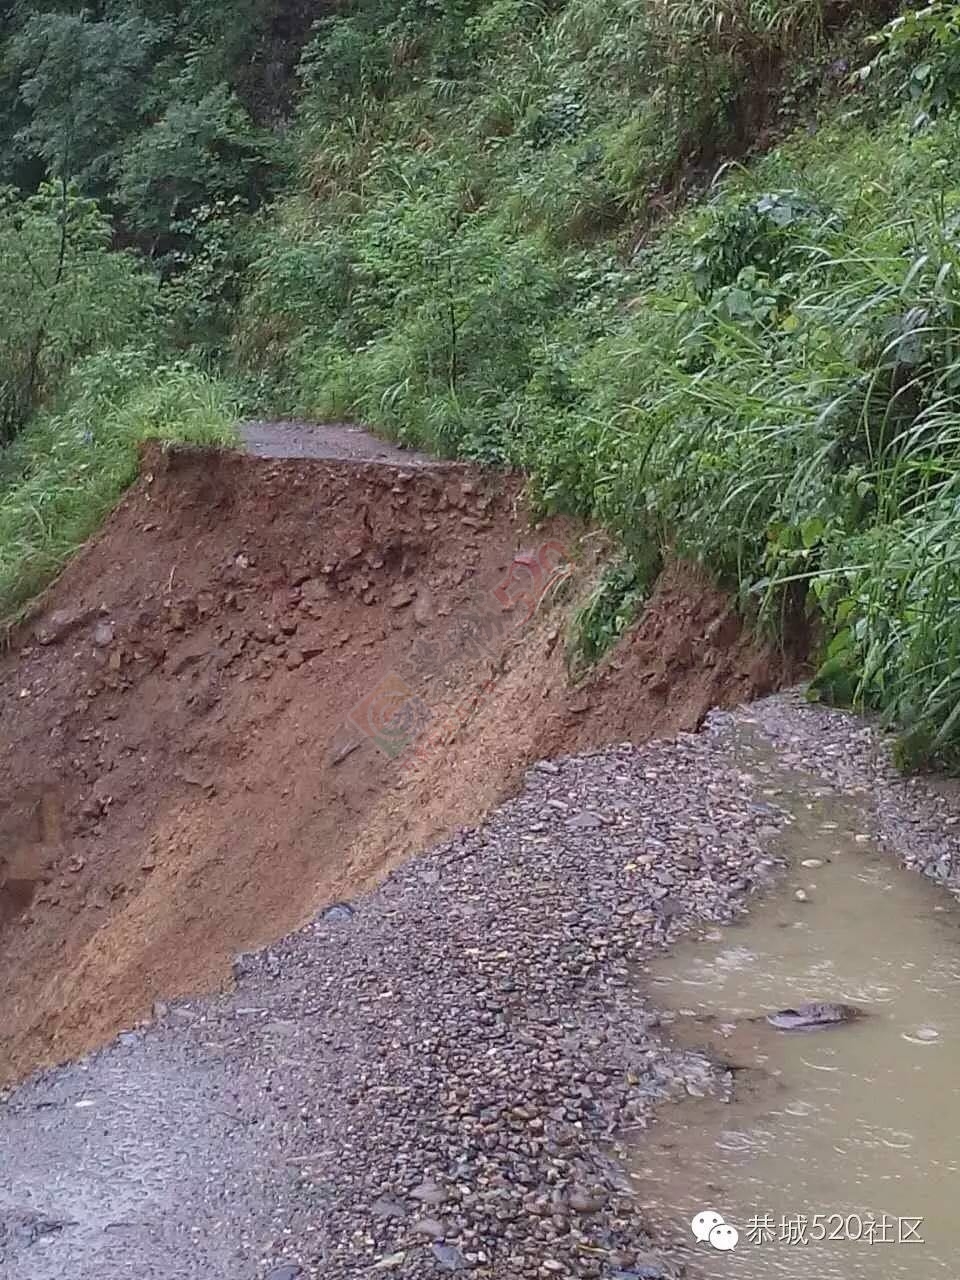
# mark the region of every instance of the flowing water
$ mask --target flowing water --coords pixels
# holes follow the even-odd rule
[[[791,868],[778,893],[754,906],[743,922],[683,943],[650,967],[651,993],[683,1043],[705,1047],[737,1067],[734,1101],[694,1100],[674,1108],[648,1134],[631,1173],[646,1215],[683,1235],[690,1278],[706,1280],[956,1280],[960,1275],[960,910],[948,894],[876,849],[855,804],[823,794],[810,779],[779,773],[754,748],[751,761],[768,801],[793,815],[779,846]],[[842,1001],[860,1006],[869,1015],[854,1023],[802,1032],[779,1032],[754,1016],[810,1000]],[[734,1249],[695,1242],[689,1223],[700,1211],[715,1211],[740,1234]],[[735,1237],[724,1230],[716,1241],[728,1246]]]

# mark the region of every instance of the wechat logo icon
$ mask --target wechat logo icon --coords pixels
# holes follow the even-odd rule
[[[739,1233],[735,1227],[726,1223],[722,1215],[714,1210],[703,1210],[696,1214],[691,1222],[691,1228],[695,1239],[701,1243],[708,1243],[717,1251],[729,1251],[735,1249],[739,1241]]]

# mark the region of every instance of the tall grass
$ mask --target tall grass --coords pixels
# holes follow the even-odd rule
[[[238,408],[227,386],[184,362],[158,366],[145,352],[125,351],[87,359],[75,369],[58,407],[35,416],[10,447],[0,452],[0,620],[7,621],[58,572],[68,557],[92,534],[136,474],[139,443],[148,438],[214,443],[232,440]]]
[[[540,6],[509,0],[417,26],[411,8],[373,0],[322,26],[306,64],[324,77],[338,48],[332,80],[309,79],[302,131],[305,183],[266,235],[239,326],[238,349],[282,408],[352,416],[436,450],[525,465],[542,506],[588,514],[621,536],[627,565],[647,565],[666,548],[697,558],[738,595],[744,612],[784,639],[796,628],[821,638],[819,695],[881,712],[903,731],[903,760],[960,764],[960,492],[957,414],[960,391],[960,137],[950,105],[957,40],[936,64],[937,100],[920,116],[877,95],[847,97],[848,23],[883,21],[896,6],[795,0],[569,0]],[[584,648],[598,651],[624,620],[631,585],[615,580],[583,619]],[[892,86],[907,83],[932,34],[923,29],[883,51]],[[698,207],[666,220],[720,157],[732,158]],[[766,144],[799,123],[807,127],[758,162],[745,159],[760,127]]]
[[[813,688],[825,697],[881,712],[902,730],[903,760],[960,765],[960,175],[953,127],[947,122],[921,139],[912,139],[898,123],[878,138],[858,131],[833,131],[816,143],[787,148],[752,172],[741,173],[682,232],[690,248],[688,285],[668,295],[649,294],[638,317],[593,360],[596,385],[589,417],[613,423],[614,439],[600,440],[601,466],[593,466],[593,498],[583,492],[584,467],[570,469],[568,453],[583,448],[582,417],[572,423],[540,467],[541,489],[557,503],[573,502],[668,530],[672,546],[700,560],[739,592],[744,609],[781,630],[804,609],[824,633],[823,663]],[[792,183],[776,192],[764,187],[769,178]]]

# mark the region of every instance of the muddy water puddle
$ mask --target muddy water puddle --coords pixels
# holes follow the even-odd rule
[[[676,1035],[687,1045],[707,1048],[735,1066],[734,1101],[692,1100],[669,1110],[646,1136],[631,1173],[646,1215],[684,1238],[683,1253],[692,1278],[736,1277],[740,1280],[957,1280],[960,1269],[960,909],[946,892],[900,866],[873,843],[858,805],[824,794],[810,778],[776,771],[766,754],[747,743],[745,767],[757,779],[765,800],[793,817],[776,846],[790,863],[777,892],[755,905],[741,923],[684,943],[649,967],[650,994],[660,1007],[670,1010]],[[759,1014],[818,999],[860,1006],[868,1016],[851,1024],[784,1033],[754,1019]],[[693,1239],[691,1218],[712,1209],[740,1233],[736,1248],[721,1250]]]

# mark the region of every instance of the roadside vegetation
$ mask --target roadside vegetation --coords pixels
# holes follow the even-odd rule
[[[925,8],[819,0],[431,0],[352,0],[318,19],[314,6],[119,1],[90,9],[21,4],[6,22],[3,72],[17,106],[0,132],[0,279],[22,303],[1,317],[0,471],[0,612],[19,606],[91,529],[133,473],[136,442],[148,433],[222,439],[239,408],[364,421],[408,444],[527,469],[539,504],[595,518],[618,537],[622,554],[579,619],[580,659],[595,661],[632,618],[664,553],[701,561],[772,637],[813,636],[819,697],[880,712],[900,728],[903,763],[960,766],[960,116],[960,4],[937,2]]]

